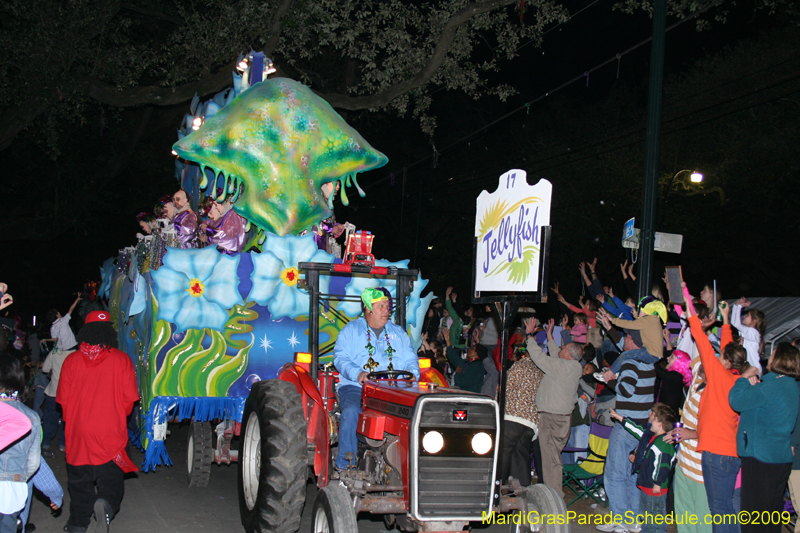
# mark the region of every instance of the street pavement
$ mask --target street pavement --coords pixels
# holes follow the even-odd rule
[[[237,465],[212,465],[210,482],[207,488],[187,488],[187,424],[172,424],[166,444],[174,465],[170,467],[158,467],[157,472],[132,474],[125,480],[125,494],[120,512],[111,524],[111,531],[115,533],[194,531],[228,533],[243,531],[239,516],[237,492]],[[69,495],[67,491],[65,457],[56,447],[54,459],[47,460],[65,491],[63,513],[58,517],[52,516],[49,508],[41,495],[32,504],[30,523],[35,524],[37,533],[61,533],[69,513]],[[386,529],[380,517],[371,517],[362,513],[359,517],[359,533],[384,533]],[[309,484],[300,533],[311,532],[311,514],[316,488]],[[472,530],[484,533],[509,532],[509,526],[496,524],[489,526],[474,524]],[[588,502],[580,501],[569,508],[579,513],[607,513],[607,508],[592,509]],[[594,527],[572,524],[571,533],[595,533]],[[130,455],[135,463],[141,464],[143,455],[135,450]]]

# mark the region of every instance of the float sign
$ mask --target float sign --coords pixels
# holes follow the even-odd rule
[[[475,231],[476,242],[475,291],[500,291],[535,292],[539,290],[539,274],[542,257],[541,248],[541,227],[549,226],[552,184],[543,178],[534,187],[527,183],[525,170],[513,169],[500,176],[498,189],[493,193],[484,190],[478,197]]]

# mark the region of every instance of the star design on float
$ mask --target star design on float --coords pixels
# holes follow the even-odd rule
[[[297,339],[295,332],[292,332],[292,336],[291,337],[287,339],[287,340],[293,349],[294,348],[301,342]]]
[[[267,354],[269,348],[273,348],[272,341],[267,338],[266,333],[263,338],[262,338],[260,342],[260,346],[265,349],[265,354]]]

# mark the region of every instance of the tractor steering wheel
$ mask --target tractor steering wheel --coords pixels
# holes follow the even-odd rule
[[[412,372],[401,370],[383,370],[379,371],[371,372],[367,375],[367,380],[379,380],[383,379],[388,380],[396,380],[413,381],[417,378]]]

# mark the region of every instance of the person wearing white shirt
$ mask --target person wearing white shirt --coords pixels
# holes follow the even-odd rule
[[[41,371],[51,373],[50,382],[46,388],[42,423],[43,436],[42,445],[42,450],[48,450],[53,439],[58,432],[58,446],[63,452],[64,446],[64,430],[56,400],[57,389],[62,365],[67,357],[76,347],[77,342],[69,324],[71,314],[82,298],[80,293],[67,312],[63,317],[55,308],[48,311],[47,318],[53,322],[50,329],[51,339],[44,339],[56,343],[55,347],[45,360]]]

